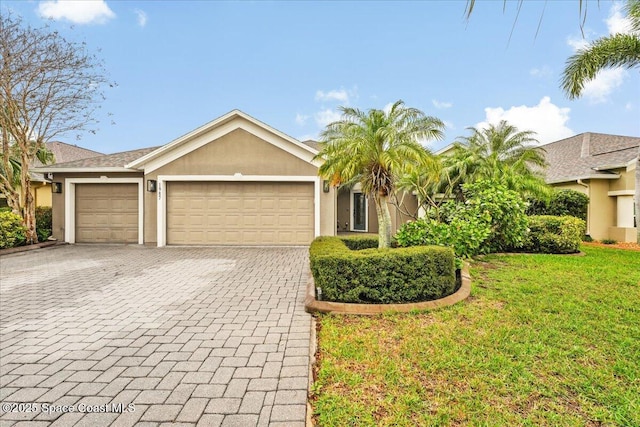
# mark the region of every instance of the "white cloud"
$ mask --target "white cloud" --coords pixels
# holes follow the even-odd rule
[[[618,2],[613,4],[610,10],[609,17],[605,21],[607,25],[608,30],[610,34],[627,33],[631,33],[631,24],[629,19],[623,16],[622,11],[622,4]]]
[[[335,111],[331,109],[327,108],[316,113],[314,117],[317,125],[323,128],[330,123],[340,120],[342,116],[340,112]]]
[[[344,88],[339,90],[331,90],[327,92],[320,90],[316,91],[315,100],[318,101],[335,101],[342,102],[348,105],[349,101],[349,94]]]
[[[513,106],[507,110],[500,107],[494,108],[489,107],[485,108],[486,117],[484,122],[478,123],[475,127],[480,128],[486,127],[489,124],[498,124],[501,120],[505,120],[510,124],[515,126],[521,131],[531,130],[537,133],[536,137],[540,143],[546,143],[556,141],[574,135],[574,132],[565,125],[569,119],[570,108],[561,108],[552,103],[549,97],[545,95],[537,105],[529,107],[525,105],[519,106]]]
[[[303,126],[305,125],[309,117],[310,116],[298,113],[297,112],[295,119],[295,121],[298,125]]]
[[[586,48],[589,44],[589,40],[588,42],[584,37],[578,36],[569,36],[567,39],[567,44],[575,51]]]
[[[135,9],[134,12],[136,14],[137,18],[137,22],[140,27],[145,27],[148,19],[147,15],[144,11],[139,9]]]
[[[633,109],[633,104],[631,102],[627,102],[625,105],[625,109],[628,111],[634,110]]]
[[[594,104],[606,102],[608,100],[608,96],[617,88],[622,85],[628,74],[626,70],[619,68],[613,68],[611,69],[605,69],[599,72],[596,76],[596,78],[586,83],[583,90],[583,96],[588,99],[590,103]]]
[[[453,130],[455,130],[456,129],[454,125],[451,121],[443,120],[443,122],[446,128]]]
[[[435,99],[432,99],[432,103],[436,108],[441,109],[447,109],[452,107],[454,105],[450,102],[445,102],[439,101]]]
[[[86,0],[82,1],[64,0],[48,0],[39,2],[37,11],[40,16],[44,18],[56,20],[67,20],[76,24],[104,24],[110,19],[115,18],[115,14],[109,7],[104,0]]]
[[[544,79],[551,77],[553,73],[550,67],[546,65],[545,65],[540,68],[534,68],[530,70],[530,74],[532,77]]]

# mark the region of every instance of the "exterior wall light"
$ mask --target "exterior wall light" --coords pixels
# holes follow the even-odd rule
[[[147,192],[156,192],[157,190],[157,182],[158,181],[149,179],[148,181],[147,179]]]
[[[58,194],[62,193],[62,183],[60,182],[53,182],[52,185],[52,193],[56,193]]]
[[[323,183],[323,191],[324,193],[328,193],[330,190],[330,182],[328,180],[324,180]]]

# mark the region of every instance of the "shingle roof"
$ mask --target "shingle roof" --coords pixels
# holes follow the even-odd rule
[[[319,142],[314,140],[308,140],[304,141],[300,141],[304,144],[318,151],[319,151],[321,147]]]
[[[159,147],[150,147],[140,149],[93,157],[49,165],[40,168],[44,171],[55,171],[56,169],[95,168],[123,168],[127,164],[157,149]]]
[[[546,158],[548,165],[546,172],[546,180],[550,183],[570,181],[581,178],[611,175],[605,170],[596,170],[601,168],[619,167],[628,163],[640,155],[640,137],[633,137],[594,133],[589,132],[581,134],[542,146],[546,152]]]
[[[72,161],[105,155],[102,153],[77,146],[58,141],[54,141],[45,143],[46,147],[54,156],[54,163],[59,163]],[[42,174],[30,172],[32,181],[42,182],[46,181]],[[31,168],[38,168],[44,166],[36,157],[31,166]]]

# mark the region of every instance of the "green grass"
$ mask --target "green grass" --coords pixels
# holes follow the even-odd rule
[[[531,255],[493,256],[474,262],[471,269],[473,282],[471,298],[455,306],[432,312],[364,317],[320,316],[318,371],[312,394],[315,417],[319,426],[459,426],[640,426],[640,252],[585,246],[586,256]]]

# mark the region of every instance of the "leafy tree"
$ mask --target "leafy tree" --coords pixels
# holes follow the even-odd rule
[[[23,24],[21,19],[3,13],[0,17],[0,144],[2,148],[0,172],[0,187],[13,211],[22,215],[26,230],[27,243],[37,242],[35,218],[35,203],[31,185],[30,168],[34,159],[39,156],[46,161],[45,143],[58,135],[85,130],[91,124],[96,122],[93,117],[98,100],[102,99],[102,87],[106,82],[102,62],[88,52],[84,44],[67,41],[58,33],[47,28],[34,28]]]
[[[484,180],[501,182],[509,189],[524,195],[530,194],[545,197],[550,194],[550,189],[544,181],[542,171],[546,164],[544,154],[544,150],[536,145],[535,132],[529,131],[520,131],[514,126],[509,124],[505,121],[501,121],[498,125],[490,125],[486,128],[470,128],[471,136],[460,138],[454,145],[454,151],[452,155],[443,159],[445,173],[442,179],[441,186],[449,188],[447,192],[459,199],[463,197],[462,184]]]
[[[379,247],[391,247],[391,219],[388,204],[396,188],[397,179],[409,166],[429,168],[433,161],[433,156],[420,142],[425,140],[442,138],[444,126],[442,121],[434,117],[426,116],[421,110],[406,107],[402,101],[396,101],[388,112],[377,109],[371,109],[365,112],[355,108],[341,107],[342,116],[341,120],[329,124],[321,135],[321,150],[317,157],[325,160],[319,171],[322,177],[330,180],[333,186],[346,186],[361,183],[363,193],[372,197],[375,203],[379,226]]]

